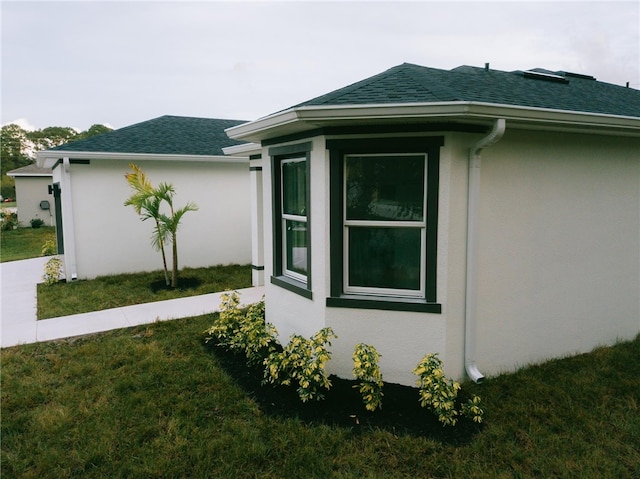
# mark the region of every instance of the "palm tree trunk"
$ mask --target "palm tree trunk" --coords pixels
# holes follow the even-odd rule
[[[172,242],[173,261],[172,280],[172,287],[175,288],[177,287],[178,277],[178,259],[177,240],[177,236],[174,231]]]
[[[161,239],[160,245],[162,256],[164,272],[165,282],[166,286],[170,286],[170,282],[168,273],[168,269],[165,251],[163,243]]]

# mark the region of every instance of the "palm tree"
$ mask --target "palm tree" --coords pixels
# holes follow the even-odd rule
[[[192,202],[187,203],[184,207],[178,209],[174,209],[173,200],[175,193],[174,187],[170,184],[164,183],[160,183],[158,187],[155,191],[159,198],[168,204],[170,211],[170,216],[160,214],[160,221],[163,229],[166,233],[171,235],[172,249],[172,257],[173,265],[171,283],[172,287],[177,287],[178,258],[177,239],[177,230],[183,216],[189,211],[198,211],[198,206]]]
[[[181,220],[185,213],[198,210],[198,206],[192,202],[179,209],[174,209],[173,199],[175,192],[173,185],[164,182],[159,184],[157,188],[154,188],[144,173],[138,166],[130,164],[132,171],[124,176],[135,193],[125,202],[125,206],[133,206],[137,213],[142,216],[142,220],[153,218],[156,225],[152,239],[152,245],[162,252],[162,256],[165,276],[166,285],[176,288],[178,281],[178,264],[177,231]],[[167,264],[164,248],[166,241],[172,241],[172,256],[173,264],[171,282],[169,280]],[[169,208],[169,215],[162,213],[161,208],[162,202],[166,202]]]
[[[157,193],[141,168],[134,164],[130,164],[131,172],[124,176],[134,192],[131,197],[126,200],[124,206],[133,206],[137,214],[141,216],[142,222],[153,217],[155,224],[155,228],[151,240],[152,246],[161,252],[162,256],[164,274],[166,286],[170,285],[164,244],[167,238],[167,232],[161,221],[160,207],[162,199]]]

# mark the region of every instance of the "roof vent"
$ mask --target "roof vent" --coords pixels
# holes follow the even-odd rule
[[[575,73],[569,72],[562,72],[564,76],[582,79],[595,81],[596,79],[595,77],[588,75]]]
[[[523,76],[526,78],[541,80],[555,82],[563,83],[567,83],[570,81],[563,76],[554,74],[528,70],[523,72]]]

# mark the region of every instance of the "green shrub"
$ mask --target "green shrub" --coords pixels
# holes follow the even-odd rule
[[[240,308],[240,299],[237,291],[230,294],[223,294],[219,315],[213,326],[206,332],[207,336],[206,341],[214,340],[216,344],[230,350],[243,352],[246,356],[248,364],[261,364],[268,355],[275,351],[278,345],[276,328],[270,323],[265,323],[265,309],[264,300],[244,308]]]
[[[383,395],[382,391],[383,383],[382,375],[378,363],[381,356],[373,346],[362,343],[355,345],[353,356],[354,365],[353,370],[353,374],[360,384],[353,387],[358,387],[366,409],[372,412],[382,408],[382,399]]]
[[[56,254],[57,252],[57,245],[55,237],[51,237],[46,239],[42,246],[41,252],[41,256],[51,256]]]
[[[61,277],[62,267],[62,263],[61,259],[56,257],[49,259],[45,265],[43,278],[45,285],[49,286],[54,284],[59,281]]]
[[[419,389],[419,398],[421,406],[432,410],[440,422],[446,425],[455,426],[460,415],[467,417],[478,423],[482,422],[483,411],[480,407],[480,398],[474,395],[471,399],[458,410],[457,405],[457,400],[460,384],[449,379],[445,376],[442,366],[442,362],[436,353],[425,355],[412,372],[420,377],[417,382]]]
[[[320,400],[324,398],[323,390],[329,390],[332,385],[325,370],[325,365],[332,355],[327,349],[327,345],[331,346],[330,339],[337,337],[331,328],[324,328],[308,339],[298,335],[292,335],[289,342],[281,352],[273,352],[265,360],[265,382],[284,385],[297,384],[297,394],[303,402],[310,400]]]
[[[19,223],[17,213],[8,210],[3,208],[4,209],[0,209],[0,230],[5,231],[13,230],[18,227]]]
[[[34,218],[30,220],[30,224],[33,229],[42,227],[45,223],[44,220],[43,220],[39,218]]]

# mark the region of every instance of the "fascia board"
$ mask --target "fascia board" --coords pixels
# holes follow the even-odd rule
[[[299,120],[296,108],[283,111],[273,114],[251,122],[246,123],[225,129],[225,131],[230,138],[240,140],[250,141],[255,137],[274,128],[278,128],[288,124],[293,123]]]
[[[256,143],[243,143],[245,144],[238,145],[222,148],[222,150],[226,155],[240,157],[247,157],[253,154],[257,154],[261,152],[261,145]]]
[[[541,127],[546,126],[561,126],[578,129],[585,128],[601,128],[610,130],[615,129],[625,130],[640,136],[640,117],[636,117],[564,110],[483,103],[470,103],[467,116],[488,119],[504,118],[513,122],[521,122],[527,125],[537,124]]]
[[[7,176],[14,177],[50,177],[52,176],[52,172],[50,173],[7,173]]]
[[[182,155],[160,154],[134,153],[104,152],[85,152],[81,151],[49,150],[36,153],[38,167],[53,167],[59,158],[79,159],[105,161],[111,160],[140,161],[146,161],[189,162],[230,163],[248,163],[248,158],[244,157],[235,157],[220,155]]]
[[[337,121],[359,120],[412,119],[420,118],[426,120],[486,120],[502,118],[527,126],[535,125],[539,128],[547,127],[580,130],[586,128],[591,131],[600,128],[608,132],[616,131],[620,134],[633,135],[640,134],[640,118],[594,113],[477,102],[440,102],[438,103],[416,103],[347,105],[337,106],[303,106],[234,127],[226,130],[228,135],[234,139],[258,141],[274,130],[286,128],[288,133],[315,128]]]

